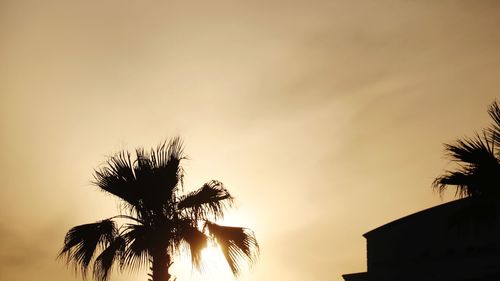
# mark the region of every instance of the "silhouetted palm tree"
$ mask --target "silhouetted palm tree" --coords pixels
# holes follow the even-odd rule
[[[488,133],[489,133],[491,141],[492,141],[497,144],[499,144],[500,142],[500,107],[496,101],[489,107],[488,112],[490,116],[493,120],[494,122],[491,127],[487,129]]]
[[[500,200],[500,151],[497,144],[500,142],[500,108],[496,101],[489,107],[488,112],[494,122],[492,126],[484,130],[482,135],[477,134],[472,138],[458,139],[455,144],[445,144],[445,148],[451,160],[458,164],[458,168],[453,171],[448,171],[443,175],[435,179],[433,186],[441,193],[445,191],[448,185],[452,185],[456,187],[456,195],[459,197],[469,197]]]
[[[234,275],[238,275],[243,262],[253,262],[260,249],[251,229],[218,225],[210,220],[222,218],[224,209],[232,205],[233,198],[220,181],[210,181],[197,190],[185,195],[178,194],[182,186],[183,170],[180,163],[184,158],[182,144],[179,138],[174,138],[168,143],[164,143],[148,152],[143,149],[136,149],[134,157],[128,152],[123,151],[109,158],[103,167],[95,171],[95,184],[104,191],[120,198],[125,213],[93,223],[76,226],[69,230],[65,237],[64,244],[59,256],[67,257],[67,263],[73,263],[85,276],[92,263],[93,276],[96,280],[103,281],[107,279],[114,264],[118,264],[120,269],[133,269],[142,268],[150,264],[152,281],[170,281],[169,267],[173,264],[172,258],[180,252],[183,244],[189,249],[193,265],[199,268],[201,261],[201,252],[211,240],[220,247]],[[119,227],[117,220],[125,220]]]

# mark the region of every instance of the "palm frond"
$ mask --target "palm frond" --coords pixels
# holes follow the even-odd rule
[[[475,138],[469,139],[458,140],[454,145],[446,144],[445,147],[451,160],[457,163],[458,167],[456,171],[448,171],[434,181],[433,186],[442,194],[448,185],[453,185],[457,187],[456,195],[460,197],[477,196],[487,194],[496,196],[500,195],[500,163],[494,152],[495,150],[494,143],[485,135],[482,137],[476,134]]]
[[[489,133],[491,140],[496,143],[500,143],[500,107],[496,100],[490,106],[488,110],[488,112],[490,116],[493,120],[494,122],[491,127],[487,129]]]
[[[181,221],[179,225],[181,238],[188,246],[190,251],[191,259],[193,266],[198,269],[201,269],[201,264],[202,258],[201,254],[203,249],[207,247],[208,243],[208,237],[189,221]]]
[[[122,236],[125,241],[126,247],[124,250],[120,264],[121,268],[130,268],[133,270],[138,270],[148,265],[149,259],[149,251],[155,244],[151,228],[143,225],[132,224],[128,224],[125,226],[125,230]]]
[[[186,158],[183,153],[182,141],[178,138],[174,138],[168,142],[164,142],[155,149],[148,151],[142,148],[137,148],[133,156],[130,152],[122,151],[108,158],[104,165],[100,168],[94,171],[94,179],[93,183],[103,190],[116,196],[127,202],[131,210],[141,215],[147,215],[141,212],[147,209],[158,210],[171,201],[183,178],[183,170],[180,164],[181,160]]]
[[[247,228],[223,226],[207,221],[206,221],[205,226],[220,247],[234,275],[237,276],[241,270],[244,263],[253,264],[259,253],[259,246],[255,237],[252,231]]]
[[[180,165],[181,160],[184,159],[181,138],[174,138],[170,141],[161,143],[156,149],[152,148],[149,152],[141,148],[135,150],[136,159],[133,163],[133,168],[136,179],[136,189],[141,190],[141,201],[145,208],[159,210],[170,203],[180,183],[182,186],[183,171]]]
[[[66,256],[67,260],[67,263],[74,263],[76,269],[79,266],[84,277],[97,248],[103,248],[109,245],[114,239],[117,234],[117,229],[114,222],[108,219],[93,223],[81,225],[71,228],[67,233],[64,240],[64,245],[58,257]]]
[[[93,183],[103,190],[120,198],[133,206],[136,206],[141,198],[140,191],[136,186],[136,176],[134,172],[134,165],[131,159],[131,154],[128,152],[122,151],[108,158],[104,165],[100,168],[94,171],[94,179]]]
[[[465,172],[459,171],[446,171],[445,175],[440,176],[434,180],[433,185],[438,191],[442,195],[450,184],[456,186],[456,191],[455,195],[460,198],[472,196],[475,192],[471,187],[470,175],[466,174]]]
[[[449,144],[445,144],[445,148],[451,160],[456,162],[463,163],[467,165],[479,165],[491,162],[497,162],[494,153],[494,144],[486,136],[480,137],[482,136],[476,134],[475,138],[466,139],[468,138],[456,140],[456,144],[451,145]]]
[[[190,209],[189,212],[193,217],[201,219],[206,219],[209,215],[213,215],[215,219],[223,217],[224,209],[231,206],[233,202],[233,198],[221,182],[213,180],[207,183],[206,183],[199,189],[190,193],[180,199],[178,206],[181,209]]]
[[[151,154],[155,167],[165,167],[174,164],[175,167],[179,164],[177,162],[183,159],[187,159],[184,153],[183,143],[180,137],[173,137],[170,141],[166,142],[166,141],[162,142],[161,144],[157,146],[156,150],[152,150]]]
[[[158,145],[156,149],[151,149],[151,161],[157,175],[161,180],[162,183],[160,195],[164,195],[170,199],[172,194],[181,186],[182,188],[183,182],[184,172],[180,164],[182,160],[186,159],[183,150],[183,142],[179,137],[175,137],[168,142],[164,142]]]
[[[163,202],[167,199],[159,193],[161,189],[163,183],[161,179],[157,174],[151,160],[151,154],[147,151],[142,148],[137,148],[135,151],[136,161],[135,159],[133,169],[136,176],[135,187],[136,189],[140,190],[140,194],[141,202],[145,209],[154,210],[161,208]]]
[[[114,263],[121,258],[126,245],[125,239],[121,236],[117,236],[110,244],[107,248],[103,250],[101,254],[95,259],[93,270],[93,274],[95,279],[99,281],[104,281],[108,279],[111,270]]]

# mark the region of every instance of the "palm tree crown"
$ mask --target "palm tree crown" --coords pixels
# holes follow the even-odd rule
[[[488,128],[484,130],[482,135],[477,134],[472,138],[458,139],[455,144],[445,144],[445,148],[451,160],[458,164],[458,168],[453,171],[448,171],[443,175],[436,178],[433,185],[440,193],[443,193],[449,185],[456,186],[456,195],[459,197],[470,197],[482,199],[495,200],[500,200],[500,151],[497,144],[500,142],[500,107],[496,101],[489,107],[488,112],[493,120],[493,124]]]
[[[173,264],[172,258],[179,253],[183,245],[188,247],[194,267],[201,268],[201,252],[211,240],[220,247],[228,264],[234,275],[239,273],[244,262],[254,262],[258,254],[259,246],[252,231],[246,228],[223,226],[212,221],[223,217],[225,208],[232,206],[233,198],[221,182],[213,180],[205,184],[197,190],[184,195],[180,194],[183,177],[181,161],[185,159],[181,139],[175,138],[149,151],[137,148],[133,154],[123,151],[107,159],[105,165],[95,171],[93,183],[106,192],[116,196],[120,199],[125,213],[93,223],[76,226],[68,231],[64,240],[64,244],[59,256],[65,257],[67,262],[75,265],[85,276],[88,269],[92,267],[93,277],[99,281],[107,281],[113,265],[117,264],[120,269],[132,269],[143,268],[150,264],[150,276],[153,281],[170,281],[169,267]]]

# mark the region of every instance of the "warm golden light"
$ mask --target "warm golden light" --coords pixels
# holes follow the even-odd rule
[[[214,266],[217,268],[227,267],[227,265],[225,265],[224,257],[220,249],[217,245],[210,245],[203,249],[202,252],[202,260],[205,266],[210,266],[210,267]]]
[[[187,192],[214,178],[224,183],[236,199],[223,224],[245,226],[253,229],[262,249],[257,265],[243,273],[239,281],[275,280],[342,281],[341,274],[366,270],[364,232],[397,218],[443,202],[431,190],[431,181],[447,167],[441,144],[472,133],[490,122],[484,110],[500,93],[500,16],[500,5],[495,1],[316,0],[194,1],[132,1],[0,0],[0,214],[0,271],[2,280],[83,280],[54,260],[67,230],[74,225],[95,221],[116,214],[115,202],[91,185],[92,171],[109,155],[124,148],[156,146],[160,140],[178,135],[184,139],[188,158],[185,162]],[[234,280],[219,250],[211,246],[203,251],[206,276],[192,270],[188,257],[174,261],[176,280]],[[137,278],[126,272],[110,281],[146,280],[145,272]]]
[[[206,248],[202,250],[202,262],[200,270],[193,268],[190,262],[189,254],[185,252],[177,259],[177,263],[174,263],[174,274],[179,278],[183,280],[204,281],[234,281],[235,279],[231,273],[222,253],[218,246],[210,243]],[[245,276],[249,272],[244,272]]]

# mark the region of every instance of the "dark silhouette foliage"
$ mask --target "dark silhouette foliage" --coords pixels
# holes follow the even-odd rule
[[[182,246],[188,247],[193,265],[197,268],[201,268],[201,252],[211,240],[220,247],[234,275],[239,273],[243,264],[254,262],[259,252],[259,246],[252,231],[246,228],[217,225],[212,220],[222,218],[225,209],[232,206],[233,198],[221,182],[214,180],[204,184],[201,188],[185,195],[180,194],[183,181],[183,170],[180,162],[185,159],[181,139],[175,138],[168,142],[161,143],[156,149],[148,151],[141,148],[132,153],[123,151],[107,159],[105,165],[94,172],[94,184],[104,191],[121,199],[125,213],[93,223],[76,226],[70,229],[66,235],[59,257],[66,258],[67,264],[73,264],[85,277],[88,269],[92,267],[92,276],[99,281],[107,280],[114,264],[121,270],[128,269],[135,270],[150,266],[151,271],[149,275],[153,281],[167,281],[171,279],[169,268],[173,263],[172,258],[181,251]]]
[[[469,222],[474,224],[479,228],[490,225],[497,220],[497,211],[500,206],[500,151],[498,145],[500,138],[500,107],[496,101],[489,106],[488,112],[493,121],[492,125],[482,131],[482,134],[477,134],[471,138],[458,139],[454,144],[445,144],[445,148],[447,155],[453,162],[457,163],[457,168],[451,171],[447,171],[442,175],[436,178],[433,183],[433,187],[441,194],[446,190],[448,186],[454,186],[456,196],[460,198],[468,198],[469,202],[464,207],[451,217],[449,222],[450,226],[456,226],[460,228],[464,223]]]
[[[447,171],[442,175],[436,178],[433,185],[441,194],[451,185],[456,187],[456,195],[461,198],[468,197],[500,200],[500,151],[498,147],[500,132],[500,108],[496,100],[489,108],[488,112],[494,122],[491,127],[484,129],[482,135],[477,134],[472,138],[459,139],[453,144],[445,144],[445,149],[449,158],[453,161],[458,164],[458,168],[452,171]]]

